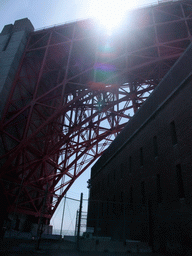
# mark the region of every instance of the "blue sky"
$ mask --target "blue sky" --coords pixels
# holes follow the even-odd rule
[[[88,0],[81,1],[73,0],[60,0],[56,1],[50,0],[0,0],[0,31],[5,24],[14,23],[15,20],[27,17],[30,19],[35,28],[35,29],[61,23],[65,23],[67,21],[73,21],[77,19],[82,19],[88,17]]]
[[[43,28],[48,26],[52,26],[58,24],[62,24],[66,22],[74,21],[78,19],[85,19],[93,16],[102,19],[104,23],[106,19],[114,21],[114,17],[121,17],[124,15],[124,11],[133,7],[151,4],[158,1],[144,0],[117,0],[119,1],[111,0],[44,0],[0,0],[0,31],[3,29],[4,25],[10,24],[14,24],[14,21],[20,19],[25,18],[29,18],[33,25],[35,29]],[[90,169],[82,174],[68,192],[68,197],[79,198],[82,191],[84,194],[84,198],[88,198],[87,180],[89,179],[90,173]],[[60,228],[60,218],[62,217],[56,218],[54,215],[53,219],[53,223],[56,228]],[[61,215],[62,207],[60,206],[56,213],[57,217]],[[76,209],[74,209],[74,213],[76,213]]]
[[[29,18],[36,29],[42,28],[48,26],[67,22],[72,21],[79,19],[83,19],[94,16],[101,18],[106,17],[113,16],[111,20],[118,15],[123,15],[125,10],[138,6],[140,6],[158,2],[154,0],[114,0],[0,0],[0,32],[5,24],[13,24],[15,20],[27,17]],[[109,12],[107,15],[107,11]]]

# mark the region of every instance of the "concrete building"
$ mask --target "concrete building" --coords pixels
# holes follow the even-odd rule
[[[25,18],[20,20],[15,21],[14,25],[10,24],[5,26],[0,34],[0,75],[1,73],[0,80],[0,118],[6,102],[7,102],[7,98],[13,83],[14,79],[22,57],[29,35],[34,29],[34,28],[29,19]]]
[[[192,76],[192,46],[190,45],[183,55],[178,60],[146,101],[119,135],[92,168],[90,184],[91,184],[88,220],[88,227],[94,227],[95,235],[102,236],[111,236],[112,238],[121,240],[130,239],[145,241],[152,245],[155,250],[164,249],[174,251],[185,252],[189,251],[190,241],[192,237],[192,175],[191,171],[192,167]]]
[[[5,26],[0,34],[0,118],[1,120],[3,110],[8,99],[9,94],[15,78],[16,73],[18,69],[29,35],[34,29],[34,28],[30,21],[26,17],[25,19],[17,20],[14,24],[10,24]],[[7,217],[7,199],[3,193],[3,189],[1,186],[0,191],[1,204],[2,206],[0,210],[0,227],[2,227],[4,221]],[[1,154],[3,153],[2,146],[1,142],[0,149]]]

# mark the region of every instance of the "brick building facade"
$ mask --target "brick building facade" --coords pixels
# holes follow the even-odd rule
[[[192,195],[192,117],[192,68],[192,46],[189,47],[167,74],[154,91],[124,129],[92,168],[90,196],[88,220],[88,226],[94,226],[96,235],[103,236],[110,236],[116,239],[131,239],[149,242],[155,249],[172,248],[182,251],[186,249],[188,243],[188,239],[192,239],[192,217],[191,213]]]

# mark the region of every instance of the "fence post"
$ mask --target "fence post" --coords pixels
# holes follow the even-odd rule
[[[47,183],[45,193],[44,199],[43,201],[43,205],[41,211],[41,215],[40,215],[38,227],[37,232],[37,244],[36,249],[39,250],[39,247],[41,238],[43,231],[43,216],[46,204],[48,191],[48,181]]]
[[[77,234],[78,222],[79,210],[77,210],[76,213],[76,218],[75,227],[75,231],[74,235],[76,238],[76,243],[77,241]]]
[[[62,219],[60,233],[62,239],[62,231],[64,219],[65,206],[66,202],[66,196],[65,194],[64,201],[63,210]]]
[[[80,232],[81,220],[82,206],[83,197],[83,193],[81,193],[80,201],[79,212],[78,224],[77,237],[77,249],[79,252],[79,240]]]

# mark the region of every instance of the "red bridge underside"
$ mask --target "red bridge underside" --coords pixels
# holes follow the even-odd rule
[[[38,217],[42,214],[46,218],[51,218],[61,200],[74,182],[104,151],[146,99],[182,53],[191,42],[192,20],[192,1],[179,1],[166,3],[130,12],[120,30],[110,37],[101,32],[91,20],[82,21],[33,32],[30,37],[8,99],[0,125],[1,151],[0,162],[1,166],[0,175],[0,182],[8,203],[8,212],[14,211]]]

